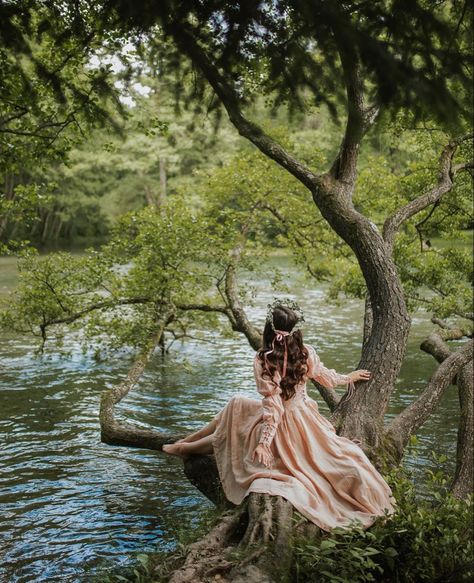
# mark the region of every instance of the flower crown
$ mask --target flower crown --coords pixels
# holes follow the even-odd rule
[[[267,305],[268,309],[267,311],[266,322],[270,323],[272,328],[275,333],[282,332],[276,330],[274,325],[273,318],[273,312],[275,308],[280,307],[285,307],[289,308],[295,312],[297,316],[297,320],[292,329],[288,333],[290,336],[294,332],[302,327],[305,320],[303,312],[297,302],[288,298],[278,299],[276,298],[273,303]]]

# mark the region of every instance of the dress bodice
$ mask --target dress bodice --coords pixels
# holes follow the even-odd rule
[[[279,370],[275,371],[272,379],[265,377],[263,373],[263,366],[257,354],[254,359],[254,373],[258,391],[263,397],[262,401],[263,409],[263,424],[260,442],[269,445],[272,441],[278,425],[285,411],[305,406],[309,398],[306,387],[308,378],[314,379],[324,386],[333,388],[339,384],[346,384],[351,380],[351,376],[341,374],[333,369],[329,369],[324,366],[315,350],[311,345],[305,344],[309,354],[307,362],[308,369],[302,381],[295,386],[295,393],[290,399],[284,400],[282,396],[282,390],[280,386],[281,376]]]
[[[282,402],[285,409],[293,408],[299,405],[305,404],[305,403],[309,397],[307,393],[306,379],[295,386],[295,392],[293,396],[286,400],[282,399]]]

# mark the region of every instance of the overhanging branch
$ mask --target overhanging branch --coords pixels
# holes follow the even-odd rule
[[[403,448],[408,442],[410,435],[416,432],[425,422],[431,415],[438,405],[444,392],[452,382],[456,374],[468,363],[473,359],[473,351],[474,341],[470,340],[463,345],[462,348],[451,354],[442,362],[430,380],[426,388],[416,400],[393,419],[387,427],[387,434],[398,444]]]
[[[203,74],[224,106],[231,121],[241,135],[249,140],[267,156],[275,161],[291,173],[301,182],[311,190],[320,182],[319,177],[288,152],[275,140],[265,133],[261,127],[244,116],[240,106],[241,99],[233,87],[228,83],[210,57],[198,43],[189,23],[177,22],[168,19],[167,8],[163,6],[162,20],[165,32],[172,37],[183,54],[187,55],[194,64]]]
[[[439,158],[439,167],[437,184],[432,188],[422,195],[400,208],[392,215],[386,219],[383,229],[383,237],[389,250],[392,251],[396,234],[403,222],[404,222],[430,205],[437,202],[447,193],[452,189],[454,178],[458,172],[469,168],[471,164],[463,164],[453,165],[453,159],[459,145],[463,142],[472,139],[473,135],[467,135],[462,137],[452,140],[444,149]]]

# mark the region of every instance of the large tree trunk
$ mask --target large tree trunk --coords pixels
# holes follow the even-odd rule
[[[473,465],[474,461],[474,369],[472,361],[461,370],[457,380],[461,413],[458,431],[456,462],[456,470],[451,489],[455,496],[462,499],[466,499],[468,495],[472,495],[474,486],[474,469]]]
[[[380,447],[383,430],[384,415],[404,357],[411,321],[407,310],[402,287],[393,259],[386,247],[383,238],[371,221],[356,211],[340,184],[334,184],[333,189],[321,196],[321,191],[317,191],[321,200],[319,207],[322,213],[334,229],[352,248],[357,258],[367,285],[371,306],[370,332],[364,340],[361,357],[357,367],[372,371],[372,380],[356,384],[356,391],[350,401],[342,400],[331,419],[340,434],[352,439],[359,439],[367,449],[374,451]]]

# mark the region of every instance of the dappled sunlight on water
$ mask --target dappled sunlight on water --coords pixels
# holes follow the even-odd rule
[[[71,336],[66,336],[66,348],[73,350],[71,357],[50,356],[35,359],[30,339],[3,336],[0,348],[2,367],[0,375],[0,501],[2,512],[0,527],[0,581],[17,582],[46,581],[85,581],[94,570],[104,565],[130,563],[135,552],[174,547],[177,517],[182,521],[183,513],[191,521],[210,503],[184,476],[181,460],[153,451],[106,446],[100,442],[98,414],[100,394],[126,374],[132,356],[125,352],[106,362],[98,362],[89,355],[82,355],[77,340]],[[138,386],[118,407],[119,417],[159,430],[191,432],[208,422],[237,391],[260,400],[254,384],[252,368],[253,351],[240,335],[222,338],[211,333],[206,337],[213,342],[175,343],[169,355],[156,354]],[[357,367],[362,333],[362,302],[348,301],[337,307],[325,304],[323,288],[309,291],[299,284],[293,296],[306,312],[305,341],[316,347],[325,365],[345,374]],[[451,387],[438,411],[420,431],[419,457],[408,456],[406,462],[421,482],[425,468],[433,467],[429,452],[433,449],[448,455],[446,470],[453,470],[458,412],[456,389]],[[435,362],[417,348],[432,326],[421,314],[415,317],[407,355],[387,419],[411,402],[422,389],[435,368]],[[255,273],[252,282],[257,288],[258,307],[249,308],[250,319],[263,326],[267,305],[274,297],[266,281],[255,281]],[[308,385],[309,394],[318,400],[322,413],[328,410],[312,386]]]

